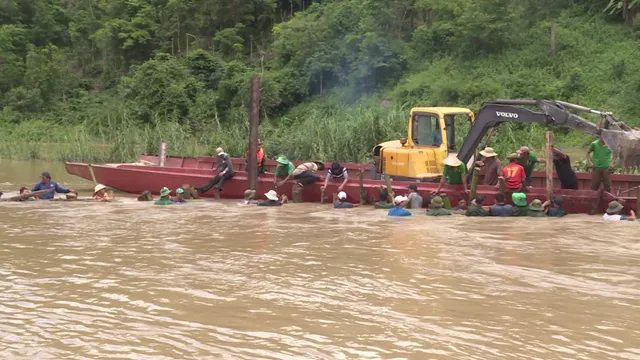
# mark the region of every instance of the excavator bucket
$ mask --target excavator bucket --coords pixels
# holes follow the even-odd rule
[[[634,170],[640,168],[640,131],[636,130],[612,130],[602,129],[602,135],[603,139],[607,145],[612,151],[616,160],[616,165],[625,170]]]

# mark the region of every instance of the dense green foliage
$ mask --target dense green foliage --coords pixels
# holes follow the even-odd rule
[[[261,75],[261,136],[271,156],[281,152],[295,158],[365,161],[375,143],[404,135],[408,111],[412,106],[455,105],[476,108],[490,98],[554,98],[610,110],[630,124],[639,125],[640,110],[633,101],[640,95],[640,76],[634,71],[640,64],[635,25],[639,1],[619,0],[289,0],[7,0],[0,2],[0,154],[12,157],[40,157],[97,161],[130,160],[138,150],[154,151],[161,140],[169,141],[171,153],[189,155],[205,153],[221,144],[235,156],[245,152],[249,77]],[[504,154],[524,140],[535,146],[542,142],[542,128],[505,125],[499,132],[498,149]],[[586,138],[559,132],[564,141],[582,145]],[[56,151],[42,150],[57,142]]]

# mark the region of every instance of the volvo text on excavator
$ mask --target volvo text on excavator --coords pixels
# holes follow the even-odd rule
[[[597,136],[601,135],[614,154],[618,166],[625,168],[637,168],[640,164],[640,132],[619,121],[609,112],[605,112],[561,101],[545,100],[495,100],[483,104],[476,117],[469,109],[448,107],[413,108],[410,113],[408,131],[408,138],[381,143],[373,149],[375,171],[379,174],[387,174],[397,179],[415,179],[425,181],[435,181],[442,175],[444,158],[453,153],[470,168],[480,144],[488,144],[490,135],[483,141],[489,130],[505,122],[534,123],[549,126],[562,126]],[[599,120],[594,123],[581,117],[573,112],[589,113],[599,115]],[[456,137],[463,133],[467,134],[458,150]]]

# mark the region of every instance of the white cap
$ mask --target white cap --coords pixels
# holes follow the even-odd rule
[[[347,194],[343,191],[338,193],[337,198],[341,200],[346,200],[347,198]]]
[[[408,200],[408,198],[404,196],[398,195],[400,196],[396,196],[394,200],[394,204],[398,205],[399,204],[407,200]]]
[[[274,190],[270,190],[269,192],[265,193],[265,196],[267,199],[277,201],[279,199],[278,196],[277,192]]]
[[[101,184],[97,184],[94,189],[94,194],[101,190],[106,189],[106,186],[105,186]]]

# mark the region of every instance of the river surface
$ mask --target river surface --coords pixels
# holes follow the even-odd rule
[[[416,216],[409,218],[387,218],[382,210],[367,208],[335,211],[327,205],[307,204],[268,208],[241,206],[234,202],[202,202],[162,208],[121,196],[116,203],[50,202],[0,203],[0,359],[505,359],[640,359],[640,223],[604,223],[599,217],[571,216],[566,219],[483,219],[455,216],[445,219]],[[62,165],[0,161],[0,187],[6,192],[37,181],[41,170],[49,170],[62,185],[74,187],[88,196],[92,183],[65,175]]]

